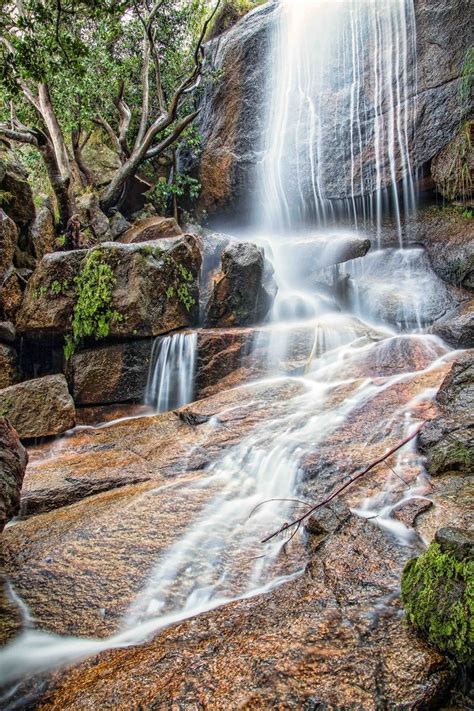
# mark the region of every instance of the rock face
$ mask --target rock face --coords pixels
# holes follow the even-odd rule
[[[445,207],[422,210],[418,213],[413,225],[408,226],[408,239],[422,243],[426,250],[432,267],[436,274],[445,282],[470,290],[474,290],[474,241],[472,237],[473,227],[473,218],[466,217],[454,208]]]
[[[18,513],[20,506],[20,494],[24,475],[28,459],[27,452],[20,442],[17,433],[5,417],[0,416],[0,534],[8,521]]]
[[[0,409],[3,415],[7,417],[15,428],[22,439],[56,435],[74,426],[75,422],[75,410],[74,403],[69,393],[66,380],[63,375],[52,375],[20,383],[0,390]]]
[[[27,172],[17,159],[13,152],[9,150],[5,143],[0,142],[0,191],[8,194],[7,198],[3,206],[5,211],[14,222],[22,227],[28,224],[34,217],[35,213],[35,209],[32,192],[28,179]]]
[[[474,298],[459,306],[460,308],[438,321],[430,328],[430,332],[445,340],[448,344],[457,349],[474,348]]]
[[[244,17],[241,21],[207,46],[207,62],[213,73],[204,89],[199,120],[199,129],[204,138],[202,156],[197,166],[202,189],[200,206],[210,213],[228,213],[241,215],[255,189],[257,167],[262,156],[261,129],[264,118],[267,80],[270,75],[272,57],[269,48],[278,12],[276,3],[268,3]],[[416,128],[416,145],[413,150],[412,161],[415,170],[435,157],[457,133],[461,116],[459,93],[465,55],[470,45],[469,32],[465,20],[469,12],[469,0],[457,0],[453,3],[446,0],[418,0],[415,4],[417,39],[417,57],[418,75],[415,124]],[[344,141],[329,132],[320,141],[327,155],[328,175],[323,177],[330,199],[348,199],[352,194],[350,158],[343,150]],[[372,174],[374,155],[369,146],[374,134],[374,118],[370,115],[364,129],[364,139],[369,141],[362,149],[361,159],[364,163],[364,176]],[[338,87],[338,94],[345,102],[350,92],[348,86]],[[368,51],[361,61],[366,64],[373,51],[369,41],[364,44]],[[351,131],[348,111],[344,131]],[[374,89],[365,82],[364,87],[370,94]],[[390,181],[390,170],[385,170],[385,178]],[[339,165],[341,169],[333,172],[333,165]],[[357,191],[361,182],[358,178],[356,184]],[[366,184],[369,193],[370,179]]]
[[[74,400],[77,405],[84,405],[109,404],[131,402],[141,402],[144,396],[151,356],[152,340],[147,339],[104,346],[86,350],[76,353],[71,360],[68,376]]]
[[[469,475],[474,474],[474,449],[473,445],[474,427],[474,358],[471,352],[456,360],[442,384],[436,397],[436,401],[439,407],[440,414],[423,428],[418,438],[420,450],[427,456],[427,469],[431,475],[436,476],[447,472],[454,471]]]
[[[0,209],[0,286],[11,268],[18,240],[18,232],[14,222],[10,219],[2,209]]]
[[[474,155],[471,145],[471,138],[474,122],[470,121],[464,124],[450,143],[444,147],[431,163],[431,174],[434,180],[438,192],[449,201],[459,200],[469,202],[473,196],[472,182],[469,176],[474,172]]]
[[[419,558],[409,561],[404,570],[402,580],[402,600],[407,612],[407,618],[428,640],[442,651],[449,654],[462,664],[469,666],[474,662],[474,649],[472,643],[472,584],[474,573],[474,532],[450,527],[439,530],[427,551]]]
[[[6,344],[0,343],[0,389],[10,386],[18,380],[17,359],[16,350],[12,347]]]
[[[77,199],[77,212],[81,225],[81,232],[87,241],[91,244],[106,242],[112,239],[109,221],[107,217],[100,208],[97,196],[92,193],[86,193]]]
[[[168,218],[158,216],[151,217],[134,224],[130,229],[120,236],[119,241],[123,243],[136,243],[154,240],[181,236],[183,232],[177,223],[173,218]]]
[[[119,312],[121,320],[111,322],[110,337],[135,336],[153,336],[193,324],[198,318],[200,255],[194,236],[176,238],[135,245],[108,243],[100,246],[101,259],[111,267],[116,282],[112,292],[110,308]],[[76,297],[74,278],[78,275],[90,253],[86,249],[76,251],[46,255],[38,266],[28,284],[21,310],[17,320],[17,328],[21,333],[33,335],[62,334],[68,331]],[[59,284],[54,293],[53,283]]]
[[[270,271],[271,267],[265,259],[263,250],[250,243],[233,243],[222,252],[221,263],[221,271],[216,278],[212,295],[207,309],[206,320],[207,325],[220,326],[242,326],[254,324],[262,321],[271,308],[276,291],[276,286]]]
[[[271,2],[254,12],[250,13],[235,26],[207,46],[207,65],[217,71],[218,79],[214,79],[215,73],[206,81],[198,124],[203,140],[204,149],[197,169],[202,187],[200,206],[210,214],[217,212],[233,212],[236,205],[245,206],[255,182],[255,165],[260,156],[262,136],[261,126],[264,119],[265,106],[263,99],[270,43],[270,34],[275,8]]]
[[[56,242],[56,236],[53,213],[48,205],[44,205],[37,210],[35,218],[30,228],[30,233],[34,251],[37,258],[40,259],[46,254],[52,252],[57,249]]]

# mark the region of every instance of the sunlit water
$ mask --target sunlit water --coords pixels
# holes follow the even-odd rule
[[[295,514],[295,505],[288,500],[298,495],[304,457],[325,444],[353,415],[377,403],[392,387],[415,378],[409,367],[385,373],[387,359],[403,358],[405,342],[396,339],[399,332],[416,342],[420,360],[417,375],[441,369],[451,353],[437,338],[416,333],[430,321],[430,301],[439,284],[421,255],[399,250],[373,253],[335,268],[334,246],[352,238],[360,239],[363,224],[370,219],[378,226],[389,202],[399,227],[403,212],[414,208],[414,195],[410,156],[415,36],[412,3],[408,0],[330,0],[282,0],[275,49],[275,73],[272,79],[267,130],[267,150],[260,176],[263,214],[251,239],[263,245],[274,266],[279,290],[272,312],[250,347],[263,356],[269,380],[291,376],[300,391],[271,405],[272,412],[210,466],[203,479],[183,487],[182,495],[190,498],[197,489],[209,489],[207,503],[182,536],[154,562],[140,593],[126,612],[116,633],[107,639],[68,638],[37,631],[26,608],[11,590],[12,600],[23,608],[24,632],[0,653],[0,683],[8,684],[108,649],[138,644],[177,621],[236,599],[267,591],[301,573],[304,566],[300,540],[295,539],[293,555],[282,556],[282,537],[262,545],[262,540]],[[196,334],[177,334],[156,340],[145,401],[161,413],[192,400],[197,351]],[[384,487],[369,499],[362,497],[353,510],[396,538],[401,545],[414,545],[414,533],[392,516],[398,505],[409,498],[426,496],[426,480],[412,442],[399,452]],[[418,424],[417,408],[434,394],[423,389],[373,425],[372,437],[394,432],[401,441]],[[328,164],[322,129],[340,141],[345,160],[339,165]],[[337,200],[330,175],[345,170],[352,190],[349,199]],[[355,232],[328,228],[328,223],[340,213],[351,218]],[[296,344],[302,330],[309,341],[301,358]],[[203,425],[211,438],[220,421],[215,417]],[[333,289],[339,276],[347,277],[345,293]],[[375,117],[373,135],[363,133],[368,117]],[[362,154],[370,149],[374,156],[367,171]],[[309,244],[313,257],[299,258]],[[399,189],[385,189],[400,178]],[[390,262],[382,279],[380,264],[386,265]],[[238,397],[248,397],[244,387]]]

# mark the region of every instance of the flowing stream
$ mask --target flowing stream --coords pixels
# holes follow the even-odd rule
[[[417,377],[420,383],[384,415],[366,445],[372,445],[382,433],[392,433],[396,442],[411,432],[417,423],[417,408],[434,394],[423,385],[423,375],[437,371],[451,354],[439,339],[419,332],[430,320],[430,303],[440,285],[420,251],[399,248],[371,252],[334,270],[347,278],[347,294],[337,302],[327,282],[335,258],[324,259],[335,243],[362,239],[364,224],[374,224],[380,233],[382,217],[389,208],[400,230],[404,214],[414,210],[415,198],[410,160],[414,86],[416,79],[416,45],[413,0],[282,0],[274,46],[274,73],[269,82],[265,157],[261,167],[258,218],[250,241],[262,243],[275,268],[279,292],[265,330],[269,386],[288,382],[287,372],[275,366],[286,358],[299,327],[313,333],[313,345],[304,367],[290,379],[295,391],[277,400],[251,431],[210,465],[205,477],[184,487],[184,497],[204,488],[209,495],[199,515],[188,523],[186,531],[156,560],[139,595],[129,607],[116,634],[106,639],[66,638],[36,630],[25,609],[23,633],[0,652],[1,683],[10,683],[110,648],[137,644],[174,622],[236,599],[264,592],[302,572],[301,536],[293,541],[290,555],[282,555],[285,539],[262,540],[294,515],[295,506],[287,500],[298,495],[306,457],[324,446],[368,405],[378,407],[389,392]],[[197,335],[179,334],[156,341],[146,401],[160,412],[192,401]],[[400,451],[384,489],[367,499],[362,498],[353,509],[397,538],[401,545],[413,544],[413,532],[391,515],[402,500],[425,495],[424,474],[412,444]],[[301,257],[304,244],[321,273],[302,274],[308,260]],[[406,347],[416,346],[419,364],[406,368]],[[326,142],[339,142],[341,161],[334,165]],[[210,436],[221,426],[216,419],[203,424]],[[349,197],[339,196],[342,183],[350,186]],[[409,482],[402,494],[399,490],[400,476]],[[369,117],[375,130],[367,135]],[[375,158],[364,162],[364,153]],[[394,362],[389,374],[385,364]]]

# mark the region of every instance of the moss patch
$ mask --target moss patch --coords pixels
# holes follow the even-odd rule
[[[409,622],[422,632],[428,640],[442,651],[451,655],[460,663],[470,665],[474,662],[474,561],[470,558],[460,561],[453,557],[451,553],[442,551],[438,543],[433,542],[422,556],[407,563],[402,575],[402,600],[406,610]]]
[[[66,336],[64,351],[66,359],[70,358],[84,338],[92,337],[97,340],[108,336],[111,324],[122,320],[122,316],[118,311],[111,308],[112,294],[116,279],[110,266],[105,260],[102,250],[94,249],[88,255],[81,271],[75,279],[76,296],[72,324],[72,334]]]

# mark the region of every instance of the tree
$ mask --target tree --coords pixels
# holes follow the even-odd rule
[[[0,40],[2,65],[1,82],[4,115],[0,127],[0,137],[36,147],[42,157],[58,204],[61,226],[65,227],[75,210],[75,200],[79,189],[94,180],[82,157],[82,151],[90,136],[94,126],[101,126],[120,161],[120,166],[101,196],[101,204],[106,213],[119,206],[126,194],[127,186],[144,162],[157,157],[176,142],[197,115],[188,97],[202,76],[204,35],[219,3],[205,22],[206,0],[191,0],[187,4],[177,0],[133,0],[129,3],[109,0],[17,0],[1,3]]]

